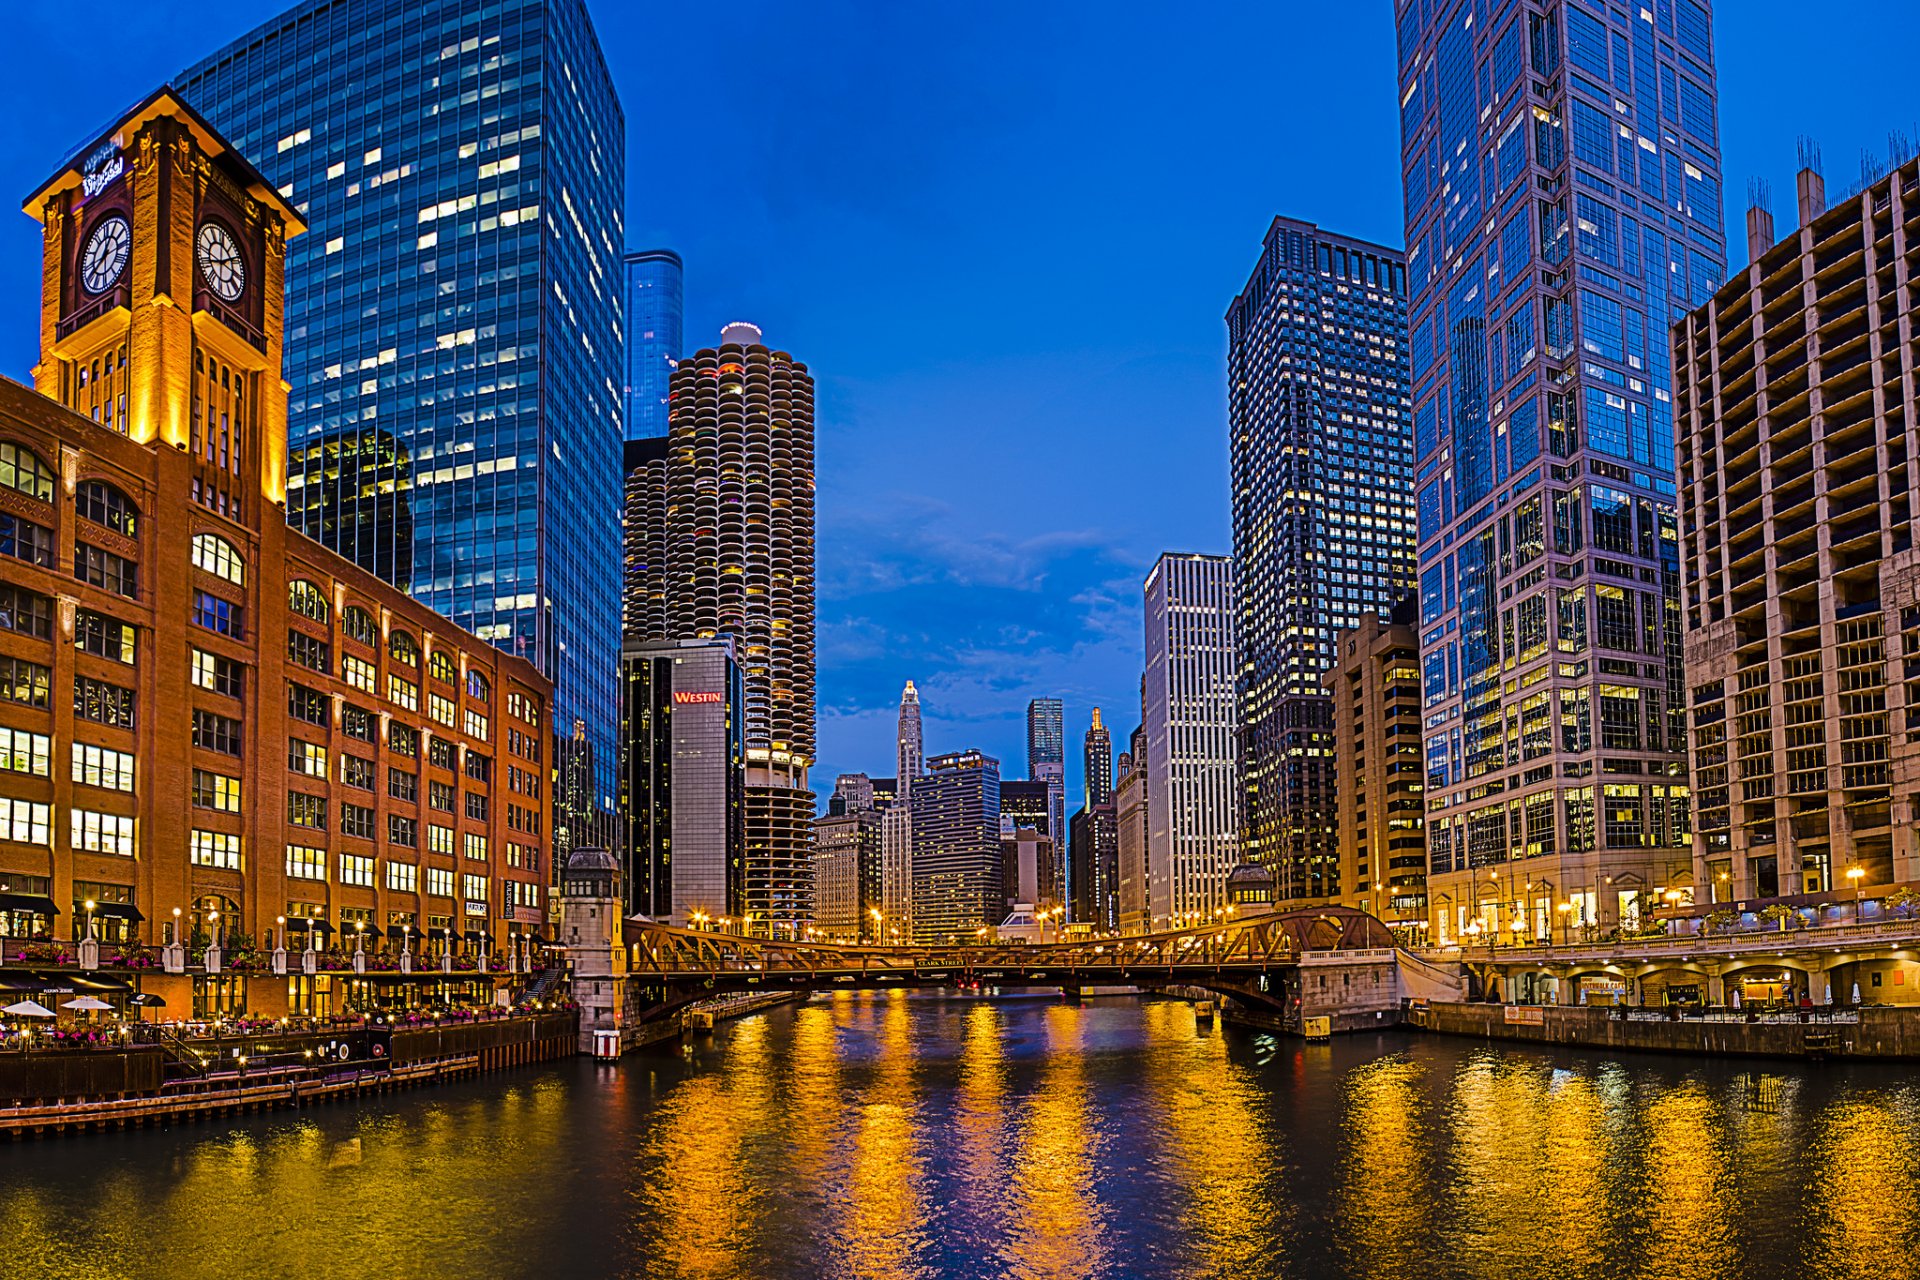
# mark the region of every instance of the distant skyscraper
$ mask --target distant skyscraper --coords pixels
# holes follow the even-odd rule
[[[1414,530],[1405,272],[1401,252],[1277,217],[1268,230],[1259,263],[1227,313],[1235,569],[1239,586],[1241,840],[1246,857],[1271,869],[1280,899],[1324,899],[1339,892],[1333,857],[1329,710],[1319,677],[1331,663],[1334,632],[1412,592]]]
[[[1003,779],[1001,783],[1001,811],[1003,818],[1011,821],[1015,828],[1036,831],[1051,837],[1051,787],[1045,782]]]
[[[1097,929],[1111,930],[1118,926],[1118,831],[1113,789],[1113,758],[1110,734],[1102,722],[1101,709],[1096,707],[1082,747],[1087,801],[1069,825],[1069,878],[1073,899],[1070,909],[1076,921],[1094,924]]]
[[[1148,870],[1147,907],[1154,929],[1196,918],[1205,921],[1225,905],[1225,878],[1240,861],[1236,769],[1237,611],[1233,561],[1223,556],[1163,554],[1145,582],[1145,670],[1142,713],[1147,753]]]
[[[665,437],[668,433],[668,402],[671,374],[683,350],[683,264],[678,254],[664,248],[626,254],[625,261],[625,434],[627,441]]]
[[[661,460],[651,440],[627,445],[638,464],[628,486],[628,562],[643,582],[628,581],[628,642],[729,639],[742,672],[746,758],[744,868],[730,913],[749,919],[755,932],[789,933],[808,919],[814,796],[807,786],[815,736],[813,386],[805,366],[763,344],[755,326],[735,323],[723,332],[721,345],[682,358],[673,374],[671,428]]]
[[[811,926],[837,941],[877,941],[876,926],[870,912],[881,905],[883,896],[882,831],[885,815],[874,808],[849,808],[814,820],[814,913]]]
[[[625,504],[622,533],[624,569],[622,617],[623,644],[655,642],[669,638],[667,565],[668,557],[668,465],[665,437],[629,440],[624,444]]]
[[[1150,819],[1147,787],[1148,755],[1144,730],[1135,728],[1130,750],[1121,754],[1116,762],[1119,778],[1115,796],[1118,880],[1116,915],[1119,929],[1124,933],[1146,932],[1149,926],[1147,857]]]
[[[999,924],[1002,890],[999,761],[976,750],[934,756],[911,792],[913,855],[912,933],[916,942],[946,944],[973,939],[977,929]]]
[[[377,571],[480,637],[531,660],[555,680],[554,746],[564,747],[576,721],[585,724],[593,765],[592,803],[609,810],[615,790],[619,653],[621,308],[625,138],[622,111],[583,0],[506,0],[482,7],[456,0],[306,0],[180,73],[179,90],[300,209],[310,231],[288,247],[285,374],[290,391],[288,513],[305,531]]]
[[[1713,294],[1725,277],[1710,5],[1700,0],[1616,6],[1490,1],[1474,5],[1399,4],[1399,68],[1418,485],[1421,647],[1431,902],[1452,914],[1452,934],[1474,919],[1491,935],[1547,935],[1558,899],[1572,902],[1577,921],[1633,916],[1669,866],[1690,856],[1676,528],[1670,324]]]
[[[908,680],[900,700],[897,722],[897,749],[896,794],[901,801],[909,800],[913,783],[921,776],[924,761],[920,703],[913,681]]]
[[[1049,786],[1049,833],[1054,840],[1055,874],[1056,883],[1064,884],[1066,879],[1067,833],[1065,803],[1065,742],[1063,702],[1057,698],[1038,698],[1030,701],[1027,714],[1028,742],[1028,778]]]

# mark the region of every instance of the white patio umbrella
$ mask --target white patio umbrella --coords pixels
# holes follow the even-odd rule
[[[104,1011],[113,1008],[109,1003],[92,996],[83,996],[63,1003],[63,1008],[87,1011]]]
[[[1851,1002],[1857,1005],[1861,1002],[1861,989],[1857,981],[1852,985]]]
[[[1827,980],[1826,993],[1826,999],[1825,1003],[1830,1006],[1834,1004],[1835,1000],[1833,983],[1830,975]]]
[[[1732,994],[1731,1003],[1731,1008],[1738,1010],[1741,1006],[1741,996],[1739,987],[1735,987]]]
[[[5,1007],[0,1011],[10,1015],[41,1018],[51,1018],[57,1016],[54,1011],[47,1008],[32,1000],[24,1000]]]

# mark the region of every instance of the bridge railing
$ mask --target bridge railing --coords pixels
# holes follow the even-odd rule
[[[1600,959],[1642,960],[1680,957],[1747,954],[1816,949],[1846,950],[1895,944],[1920,945],[1920,919],[1897,919],[1865,923],[1849,923],[1787,929],[1747,930],[1733,933],[1691,934],[1605,941],[1438,948],[1417,951],[1422,958],[1479,962],[1546,963]]]

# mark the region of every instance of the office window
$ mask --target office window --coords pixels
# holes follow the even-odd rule
[[[136,629],[133,625],[88,609],[77,609],[74,616],[74,639],[76,647],[82,651],[108,660],[130,665],[135,663],[135,639]]]
[[[240,778],[195,768],[192,779],[192,802],[194,806],[229,813],[241,813],[241,785]]]
[[[191,619],[194,624],[210,631],[237,639],[243,637],[242,606],[206,592],[195,590]]]
[[[39,709],[46,709],[50,704],[50,688],[52,672],[50,667],[15,658],[0,657],[0,699]]]
[[[386,887],[391,891],[412,893],[417,891],[418,877],[418,868],[416,864],[388,860],[387,865]]]
[[[237,586],[245,586],[245,563],[242,556],[232,544],[215,534],[203,533],[193,536],[191,547],[192,564],[197,567]]]
[[[324,727],[330,723],[331,699],[324,693],[296,683],[288,682],[288,712],[291,717],[307,724]]]
[[[340,828],[343,835],[356,838],[371,840],[375,838],[375,809],[344,802],[340,806],[341,823]]]
[[[329,672],[331,659],[330,645],[325,641],[297,630],[288,630],[287,656],[290,661],[317,672]]]
[[[241,697],[244,686],[244,665],[233,660],[196,648],[191,651],[191,667],[192,683],[198,687],[225,696],[235,698]]]
[[[490,693],[490,686],[485,676],[477,670],[469,670],[467,677],[467,690],[468,696],[480,700],[486,700]]]
[[[286,850],[286,874],[289,878],[314,881],[326,881],[326,850],[307,846],[287,845]]]
[[[297,615],[324,625],[330,621],[331,610],[326,597],[319,587],[310,581],[301,579],[289,583],[289,610]]]
[[[53,603],[51,598],[17,586],[0,584],[0,628],[38,639],[50,639],[52,632]]]
[[[464,898],[470,905],[477,904],[484,906],[488,899],[488,881],[486,876],[469,874],[462,876]]]
[[[192,865],[234,870],[241,870],[241,837],[236,834],[193,829],[190,835],[190,861]]]
[[[135,820],[131,817],[75,808],[70,810],[71,828],[71,844],[74,851],[132,857],[135,853]]]
[[[347,637],[359,643],[371,646],[377,644],[378,634],[377,625],[369,612],[357,605],[350,605],[343,611],[341,629]]]
[[[410,634],[404,631],[396,630],[389,635],[388,648],[389,654],[392,659],[407,666],[417,668],[419,661],[419,648]]]
[[[458,674],[456,666],[444,651],[436,650],[429,657],[429,673],[434,679],[451,684],[457,682]]]
[[[54,563],[52,530],[8,513],[0,512],[0,555],[17,558],[42,567],[52,568]]]
[[[325,797],[295,791],[287,793],[287,819],[290,824],[309,829],[323,831],[327,829],[327,811],[328,803]]]
[[[388,696],[390,700],[408,710],[418,710],[418,685],[390,672],[388,679]]]
[[[370,744],[376,742],[377,726],[377,717],[367,709],[348,704],[343,707],[340,727],[343,734],[356,740]]]
[[[72,749],[71,762],[72,782],[124,792],[135,791],[135,758],[132,754],[85,743],[75,743]]]
[[[428,708],[430,719],[450,729],[456,724],[454,703],[449,699],[436,693],[428,693]]]
[[[193,746],[238,757],[242,752],[242,726],[241,721],[196,709],[193,721],[192,738]]]
[[[465,809],[468,818],[484,822],[489,819],[489,801],[487,795],[469,792],[465,795]]]
[[[74,712],[79,718],[131,731],[135,726],[135,690],[77,675],[74,682]]]
[[[418,788],[418,775],[389,767],[388,775],[389,781],[388,790],[390,797],[408,802],[417,802]]]
[[[373,760],[342,753],[341,758],[341,779],[346,785],[369,791],[374,788],[376,776],[376,766]]]
[[[489,722],[487,716],[468,708],[465,712],[465,730],[468,735],[484,741],[488,738],[489,728]]]
[[[51,809],[47,804],[4,797],[0,797],[0,840],[31,844],[43,847],[50,846]]]
[[[289,755],[288,766],[290,770],[309,776],[323,778],[327,777],[327,749],[323,746],[295,739],[289,741]]]
[[[370,856],[342,853],[340,857],[340,882],[344,885],[373,888],[375,883],[375,859]]]
[[[398,815],[388,814],[388,842],[397,846],[409,848],[417,847],[417,822],[414,818]]]
[[[79,516],[128,538],[136,537],[137,510],[132,501],[122,491],[107,483],[95,480],[81,483],[76,487],[76,511]]]
[[[371,693],[375,691],[376,681],[376,669],[372,663],[364,659],[349,654],[343,656],[341,662],[342,668],[341,673],[343,680],[351,686],[364,692]]]
[[[429,866],[426,870],[427,882],[427,892],[432,896],[451,897],[454,891],[454,872],[450,869]]]
[[[451,856],[455,853],[454,832],[452,828],[429,823],[429,839],[428,846],[429,852]]]
[[[463,850],[466,858],[484,861],[488,855],[488,840],[485,835],[469,832],[463,834]]]
[[[137,566],[133,561],[83,542],[75,542],[74,578],[94,586],[128,598],[137,598]]]
[[[0,727],[0,770],[44,777],[50,776],[50,739],[47,735],[16,729]]]
[[[436,767],[451,770],[455,768],[455,749],[451,742],[442,738],[432,738],[429,743],[429,763]]]
[[[432,808],[451,813],[455,807],[456,788],[451,784],[435,781],[429,781],[429,803]]]
[[[389,750],[395,754],[409,758],[417,759],[419,752],[419,738],[416,730],[408,726],[396,723],[389,723],[387,735]]]
[[[54,490],[54,470],[28,447],[9,441],[0,441],[0,485],[42,502],[51,502]]]

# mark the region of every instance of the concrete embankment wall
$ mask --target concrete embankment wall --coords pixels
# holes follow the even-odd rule
[[[1879,1007],[1861,1009],[1858,1023],[1618,1019],[1602,1008],[1433,1003],[1408,1010],[1404,1024],[1441,1034],[1546,1045],[1717,1056],[1812,1057],[1879,1059],[1920,1059],[1920,1010]]]

